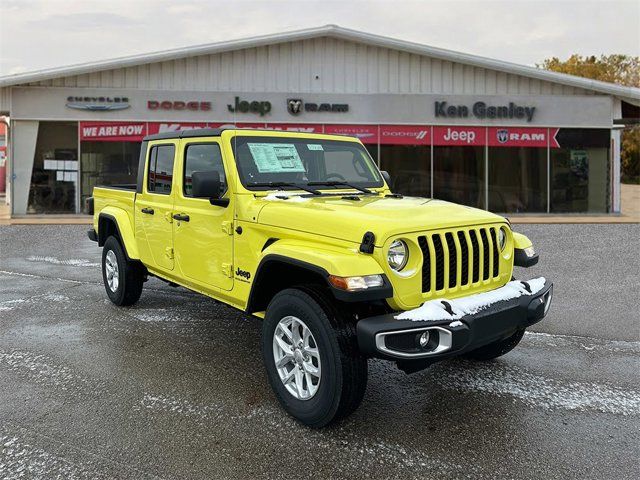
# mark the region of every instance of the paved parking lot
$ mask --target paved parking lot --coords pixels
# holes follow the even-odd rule
[[[409,377],[381,360],[371,362],[367,393],[361,408],[344,422],[326,430],[311,431],[295,423],[280,410],[268,386],[259,353],[259,322],[209,299],[150,280],[139,304],[122,310],[106,301],[99,268],[100,250],[85,237],[86,226],[3,226],[0,234],[0,478],[409,478],[640,478],[640,434],[640,320],[638,312],[640,258],[639,225],[522,225],[517,228],[531,237],[542,254],[541,263],[529,272],[517,271],[517,277],[544,275],[555,281],[555,300],[549,317],[527,334],[519,348],[497,361],[482,365],[450,360]]]

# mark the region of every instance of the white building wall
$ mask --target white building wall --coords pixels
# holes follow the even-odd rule
[[[0,88],[0,114],[5,113],[9,113],[11,105],[11,90],[8,86],[4,88]]]
[[[156,90],[275,92],[303,93],[308,92],[353,93],[423,93],[498,95],[502,94],[519,95],[593,95],[591,91],[530,78],[428,57],[401,51],[327,37],[318,38],[180,59],[48,80],[29,84],[35,86],[121,88]]]

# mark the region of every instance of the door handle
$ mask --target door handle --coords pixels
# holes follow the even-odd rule
[[[154,214],[154,210],[150,208],[142,208],[141,211],[142,213],[147,214],[153,215]]]
[[[174,214],[172,218],[178,221],[180,221],[189,222],[190,218],[189,215],[183,214]]]

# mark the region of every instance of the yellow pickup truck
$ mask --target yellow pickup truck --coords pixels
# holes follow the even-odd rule
[[[440,360],[462,355],[477,360],[488,360],[507,353],[519,343],[526,327],[541,320],[548,312],[552,296],[552,284],[542,277],[520,282],[512,277],[514,265],[528,267],[539,260],[528,238],[512,231],[508,220],[489,212],[428,198],[408,197],[391,192],[388,173],[379,170],[361,143],[353,137],[237,129],[202,129],[147,136],[142,143],[137,185],[94,188],[92,203],[95,218],[88,237],[102,247],[102,271],[106,294],[115,305],[131,305],[140,298],[144,283],[150,275],[211,297],[263,320],[262,352],[268,379],[284,410],[310,427],[321,427],[350,414],[358,407],[366,390],[368,357],[394,361],[407,373],[421,370]]]

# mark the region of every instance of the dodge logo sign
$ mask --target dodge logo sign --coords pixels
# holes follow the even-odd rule
[[[302,100],[300,99],[288,99],[287,102],[287,108],[290,114],[294,115],[298,115],[302,110]]]
[[[147,102],[147,108],[150,110],[170,110],[179,111],[183,110],[194,111],[209,111],[213,108],[211,102],[201,101],[161,101],[151,100]]]

